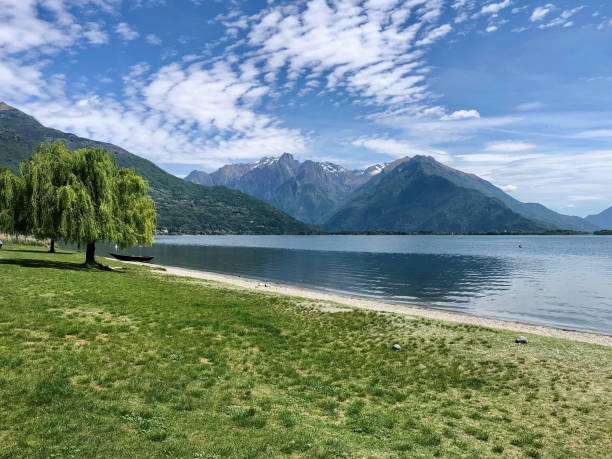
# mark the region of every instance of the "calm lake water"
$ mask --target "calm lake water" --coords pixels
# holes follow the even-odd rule
[[[153,247],[128,249],[125,253],[156,256],[154,263],[241,276],[316,289],[477,315],[600,333],[612,334],[612,237],[601,236],[280,236],[158,236]],[[105,255],[108,248],[100,246],[98,254]]]

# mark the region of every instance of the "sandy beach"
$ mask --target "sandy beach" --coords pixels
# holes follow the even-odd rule
[[[375,311],[396,313],[445,321],[454,322],[537,335],[551,337],[560,338],[612,347],[612,336],[600,334],[568,330],[552,327],[503,320],[493,319],[435,309],[429,309],[403,304],[392,303],[353,296],[337,294],[241,277],[196,270],[151,264],[133,263],[163,269],[155,272],[164,275],[170,275],[223,283],[239,288],[249,289],[301,298],[308,300],[335,304],[321,305],[323,309],[333,313],[343,311],[342,306],[349,308],[357,308]]]

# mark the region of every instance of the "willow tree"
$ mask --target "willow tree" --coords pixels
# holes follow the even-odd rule
[[[22,233],[25,229],[25,214],[23,202],[23,180],[9,169],[3,168],[0,171],[0,231],[8,233]]]
[[[45,142],[39,146],[34,156],[20,165],[21,175],[23,183],[23,204],[25,208],[25,231],[30,234],[40,239],[50,239],[50,252],[55,254],[55,241],[65,234],[69,225],[70,209],[65,202],[63,188],[68,185],[71,179],[69,163],[72,154],[62,142],[58,141],[52,144]]]
[[[153,241],[153,234],[156,224],[156,215],[153,202],[149,195],[147,182],[130,169],[118,169],[114,159],[106,153],[96,148],[76,150],[68,156],[64,168],[68,173],[65,179],[65,185],[58,189],[58,201],[62,210],[62,236],[65,240],[86,246],[86,264],[95,265],[96,241],[104,241],[118,243],[122,248],[139,244],[151,245]]]

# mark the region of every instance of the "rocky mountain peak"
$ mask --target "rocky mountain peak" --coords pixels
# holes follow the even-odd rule
[[[288,153],[284,153],[279,157],[278,161],[281,162],[294,162],[295,160],[292,154]]]
[[[0,118],[4,124],[8,127],[13,127],[14,123],[30,125],[36,125],[38,128],[43,126],[33,117],[23,112],[16,108],[11,106],[4,102],[0,101]]]

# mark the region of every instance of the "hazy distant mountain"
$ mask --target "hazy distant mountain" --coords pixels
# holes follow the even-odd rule
[[[194,170],[187,176],[185,178],[186,181],[194,183],[205,186],[213,186],[214,184],[212,179],[208,173],[201,171]]]
[[[364,171],[350,171],[333,163],[308,161],[302,163],[294,159],[291,154],[286,153],[278,158],[266,157],[255,163],[227,165],[210,174],[195,170],[184,179],[197,183],[220,185],[239,190],[266,201],[278,208],[303,221],[314,223],[322,222],[349,197],[352,192],[382,170],[385,165],[375,165]]]
[[[586,217],[586,220],[595,225],[603,229],[612,229],[612,206],[598,214],[594,215],[590,215]]]
[[[430,157],[416,156],[409,160],[400,162],[389,170],[385,170],[356,192],[354,196],[324,224],[323,228],[329,231],[354,231],[377,230],[414,232],[419,231],[449,232],[510,231],[538,231],[546,229],[545,225],[540,224],[513,211],[500,200],[490,197],[479,191],[458,185],[451,175],[457,172],[439,163]]]
[[[63,140],[69,149],[96,146],[107,150],[115,155],[118,165],[122,167],[131,167],[149,181],[158,216],[158,228],[176,232],[209,233],[296,234],[317,231],[311,225],[307,225],[276,209],[272,206],[242,192],[221,187],[206,187],[186,182],[164,171],[151,162],[128,152],[114,145],[83,138],[57,130],[45,127],[32,117],[0,101],[0,166],[5,166],[17,172],[19,163],[30,157],[40,142],[47,140]]]

